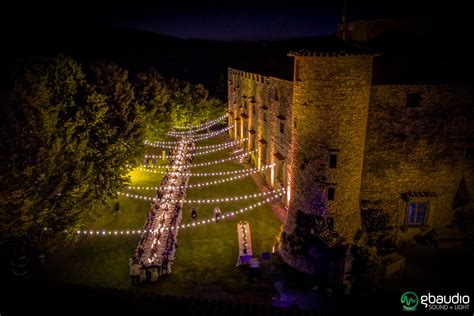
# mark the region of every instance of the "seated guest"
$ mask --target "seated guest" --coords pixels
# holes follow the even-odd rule
[[[219,222],[220,217],[221,215],[221,211],[219,207],[217,205],[214,209],[214,215],[216,223]]]
[[[197,210],[193,207],[191,210],[191,215],[192,219],[196,219],[197,217]]]
[[[144,250],[142,246],[140,244],[137,249],[137,251],[138,257],[142,257],[142,256],[144,252]]]
[[[159,267],[155,265],[153,265],[150,269],[151,276],[150,281],[152,282],[156,282],[158,278],[159,275],[158,270]]]
[[[149,267],[148,269],[147,267],[146,274],[146,281],[147,283],[151,282],[152,274],[151,267]]]
[[[168,256],[165,256],[162,262],[162,274],[167,273],[168,273],[168,267],[169,261]]]
[[[142,265],[138,264],[138,260],[135,259],[131,262],[130,267],[130,273],[132,281],[132,284],[139,284],[140,280],[141,266]]]
[[[147,268],[143,266],[142,266],[140,270],[140,283],[145,283],[147,279]]]

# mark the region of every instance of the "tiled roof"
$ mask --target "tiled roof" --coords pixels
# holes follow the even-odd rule
[[[427,198],[434,198],[439,196],[434,192],[430,191],[407,191],[409,192],[402,193],[402,199],[406,201],[410,200],[408,199]]]
[[[437,194],[433,192],[429,191],[408,191],[407,194],[410,197],[437,197]]]
[[[294,51],[290,51],[287,56],[294,57],[298,56],[305,57],[331,57],[350,56],[361,55],[370,56],[374,56],[378,55],[378,53],[363,49],[350,50],[333,48],[335,49],[324,48],[326,49],[302,49]]]
[[[309,56],[332,57],[344,56],[359,55],[365,55],[369,56],[378,55],[375,51],[366,47],[361,46],[357,44],[349,42],[345,42],[339,39],[332,38],[324,39],[323,40],[315,41],[312,43],[308,43],[309,47],[292,50],[287,55],[292,57],[297,56]]]

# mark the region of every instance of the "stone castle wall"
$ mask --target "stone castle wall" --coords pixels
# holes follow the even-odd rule
[[[287,188],[286,202],[288,210],[284,231],[288,236],[294,232],[297,211],[321,215],[334,224],[334,229],[350,242],[361,225],[361,209],[380,208],[390,214],[392,224],[407,237],[425,228],[446,226],[452,222],[454,201],[463,186],[468,195],[474,193],[474,118],[472,90],[468,87],[421,85],[372,85],[372,56],[360,55],[330,56],[310,56],[294,55],[294,81],[288,81],[232,69],[228,70],[229,125],[236,125],[229,133],[236,139],[248,138],[244,145],[246,150],[259,150],[252,157],[253,164],[257,166],[275,163],[275,167],[263,173],[268,183],[277,188]],[[288,247],[283,246],[279,248],[285,261],[299,270],[314,273],[320,270],[315,259],[324,257],[324,253],[314,250],[310,256],[290,255]],[[407,205],[412,202],[428,202],[428,209],[425,226],[407,226]],[[334,190],[334,200],[327,200],[329,189]],[[336,166],[330,166],[330,156],[336,157]]]
[[[393,224],[409,235],[420,232],[421,227],[406,225],[407,205],[410,201],[420,201],[429,203],[426,223],[428,227],[439,227],[449,225],[452,220],[454,199],[463,177],[471,194],[474,188],[474,162],[464,158],[466,147],[473,145],[474,121],[472,105],[473,99],[469,87],[421,85],[382,85],[372,87],[365,152],[361,198],[363,208],[381,208],[389,213]],[[414,197],[407,199],[405,194],[410,191],[415,192],[434,192],[438,197]],[[417,102],[410,104],[409,97]]]
[[[370,95],[372,68],[372,56],[310,57],[295,56],[295,76],[293,96],[293,116],[295,128],[293,138],[291,169],[290,173],[294,178],[290,208],[290,212],[301,210],[334,218],[334,228],[350,241],[360,226],[360,188],[361,182],[369,99]],[[324,185],[323,191],[333,187],[335,191],[334,201],[327,201],[326,211],[320,195],[328,192],[320,192],[319,186],[321,179]],[[329,168],[329,157],[331,153],[337,156],[337,168]],[[286,231],[292,231],[291,221],[287,221]]]
[[[287,166],[288,156],[291,140],[291,116],[292,82],[271,77],[250,73],[229,68],[228,73],[228,89],[229,93],[228,104],[230,117],[229,126],[235,124],[236,127],[229,132],[231,136],[237,139],[249,138],[244,144],[244,148],[249,151],[258,150],[252,157],[252,163],[258,167],[270,164],[276,164],[273,168],[269,169],[262,173],[270,185],[276,188],[287,187]]]

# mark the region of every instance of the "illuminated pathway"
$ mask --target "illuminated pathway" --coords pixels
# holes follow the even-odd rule
[[[147,219],[143,228],[143,233],[134,254],[134,260],[138,260],[140,265],[145,268],[162,267],[164,273],[170,273],[175,254],[178,230],[182,216],[182,210],[186,187],[189,180],[191,158],[190,154],[194,152],[195,148],[192,137],[192,135],[185,135],[179,139],[176,146],[173,151],[173,157],[168,167],[168,171],[165,175],[157,192],[157,198],[153,203],[148,213]]]
[[[128,197],[152,201],[143,229],[137,230],[141,237],[133,257],[133,262],[141,268],[141,278],[149,273],[155,276],[164,273],[170,273],[175,256],[178,230],[214,222],[215,218],[194,222],[190,224],[181,224],[183,205],[187,203],[215,203],[233,201],[239,201],[257,198],[264,198],[264,200],[240,209],[222,214],[221,219],[232,218],[236,215],[281,197],[285,193],[283,189],[257,193],[226,197],[186,200],[186,189],[206,187],[212,185],[235,180],[258,173],[275,165],[271,164],[255,168],[206,173],[202,172],[192,173],[190,168],[212,165],[248,157],[253,151],[246,152],[241,148],[232,152],[228,158],[193,164],[192,160],[194,156],[206,154],[240,145],[238,141],[226,142],[221,144],[196,147],[195,142],[217,136],[226,132],[230,128],[204,133],[196,133],[209,127],[223,118],[196,126],[186,131],[171,132],[167,135],[178,137],[176,141],[151,143],[146,140],[145,144],[158,147],[173,148],[172,154],[165,157],[171,161],[167,166],[149,166],[138,169],[156,173],[165,173],[160,186],[151,189],[156,190],[156,197],[117,192],[118,194]],[[193,176],[204,177],[205,176],[233,175],[231,177],[189,185],[189,178]],[[113,235],[112,232],[102,231],[101,235]],[[145,158],[157,158],[153,155],[146,155]],[[159,168],[162,170],[150,170],[149,167]],[[205,150],[196,152],[197,147]],[[114,231],[113,236],[119,233]],[[126,235],[131,231],[127,230]],[[132,235],[136,230],[132,230]]]

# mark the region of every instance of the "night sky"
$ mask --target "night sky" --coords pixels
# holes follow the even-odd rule
[[[2,4],[1,12],[2,22],[2,31],[14,31],[19,28],[26,29],[47,26],[60,29],[71,27],[79,28],[96,24],[108,26],[116,26],[154,32],[181,38],[195,38],[215,40],[268,40],[327,35],[334,34],[344,6],[344,0],[330,1],[283,1],[279,0],[269,1],[196,1],[189,3],[171,0],[166,2],[162,1],[128,1],[127,3],[101,4],[85,1],[65,1],[59,4],[47,4],[43,2],[33,5],[17,1],[13,4]],[[347,1],[346,14],[349,21],[366,17],[381,17],[407,15],[418,15],[430,16],[443,14],[447,27],[463,20],[461,3],[451,2],[449,8],[442,3],[423,1],[390,0],[386,1]]]

